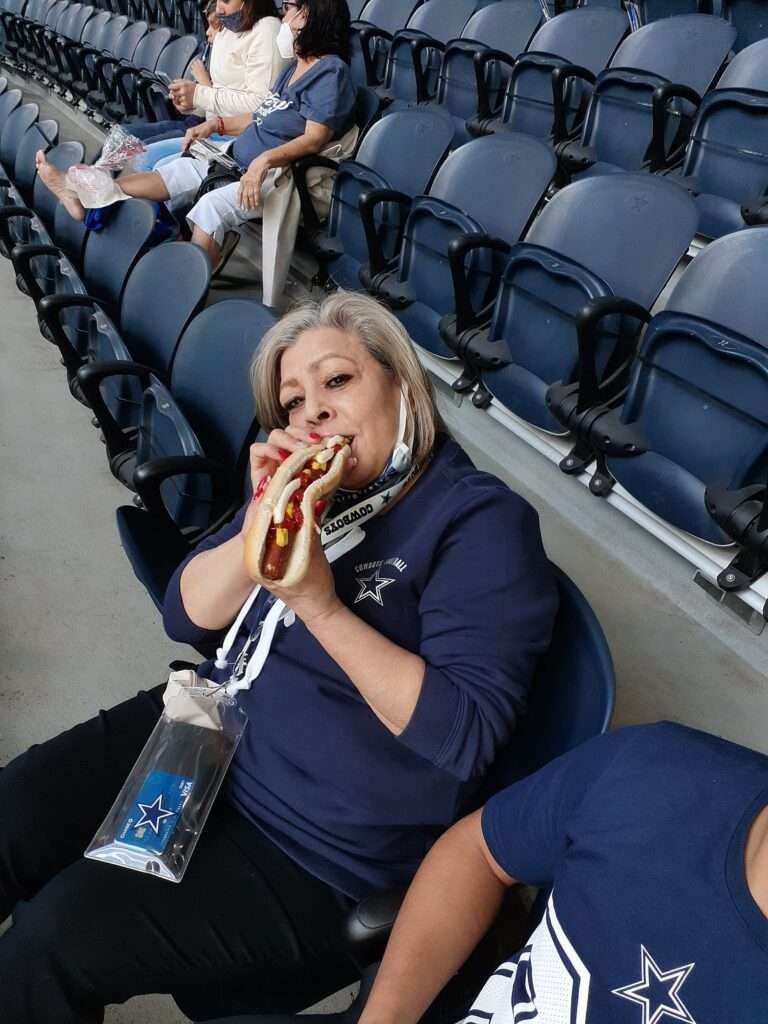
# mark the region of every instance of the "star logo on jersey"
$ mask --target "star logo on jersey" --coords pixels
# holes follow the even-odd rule
[[[659,967],[645,947],[641,945],[641,981],[613,990],[613,994],[640,1005],[642,1009],[642,1024],[665,1024],[670,1021],[685,1022],[689,1024],[697,1024],[680,997],[679,992],[695,964],[693,963],[664,971]]]
[[[173,816],[174,812],[163,808],[162,803],[162,794],[159,794],[151,804],[146,804],[139,802],[138,806],[141,813],[141,817],[134,827],[135,830],[148,825],[153,829],[155,835],[159,835],[159,827],[162,821],[169,817]]]
[[[356,581],[360,588],[359,592],[355,599],[354,603],[358,603],[368,598],[374,600],[379,606],[383,606],[382,592],[384,588],[397,581],[393,578],[380,576],[380,567],[374,572],[368,576],[356,577]]]

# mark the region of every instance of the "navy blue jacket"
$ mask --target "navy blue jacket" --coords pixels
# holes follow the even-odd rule
[[[357,899],[374,889],[407,882],[438,835],[459,817],[499,748],[509,743],[540,653],[548,646],[557,605],[556,587],[541,543],[537,513],[496,477],[477,471],[453,440],[443,440],[421,478],[390,512],[366,523],[366,540],[332,565],[338,596],[361,618],[401,647],[418,654],[427,662],[423,684],[412,718],[399,737],[381,723],[352,683],[298,619],[289,627],[279,627],[266,665],[250,691],[239,696],[250,720],[226,783],[226,797],[282,849],[318,877]],[[165,627],[172,639],[192,643],[211,642],[217,636],[196,626],[185,613],[180,596],[181,566],[169,585],[164,608]],[[244,511],[229,525],[203,543],[198,550],[213,548],[239,531]],[[230,656],[235,658],[260,615],[253,609]],[[217,681],[224,675],[207,662],[200,673]]]

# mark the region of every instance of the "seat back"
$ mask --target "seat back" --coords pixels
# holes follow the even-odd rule
[[[173,364],[170,394],[156,383],[144,393],[137,449],[137,465],[154,458],[178,455],[203,454],[235,469],[255,428],[255,408],[249,373],[251,361],[264,334],[275,322],[275,315],[260,303],[244,300],[228,300],[209,307],[192,320],[180,341]],[[180,475],[162,484],[161,493],[167,512],[180,528],[194,526],[204,529],[224,511],[207,478],[196,475]]]
[[[717,82],[716,89],[729,89],[750,90],[768,93],[768,39],[762,39],[741,50],[728,65]]]
[[[712,14],[712,5],[711,0],[640,0],[639,5],[640,20],[643,25],[674,16],[699,13]]]
[[[351,28],[351,69],[353,80],[359,85],[365,84],[367,80],[367,73],[361,40],[360,31],[367,26],[373,25],[392,35],[405,26],[418,4],[418,0],[372,0],[366,5],[364,19],[354,19]],[[370,52],[376,69],[375,76],[377,82],[381,79],[388,51],[388,42],[380,37],[372,41]]]
[[[328,233],[348,259],[361,266],[368,261],[368,251],[358,205],[359,196],[373,188],[391,188],[411,197],[426,191],[436,168],[447,152],[453,136],[449,120],[429,110],[419,109],[395,112],[373,125],[361,143],[355,160],[342,163],[336,176],[328,222]],[[399,235],[400,211],[387,204],[378,209],[377,230],[384,253],[389,259],[395,255],[394,247]],[[402,153],[408,153],[408,160],[402,160]]]
[[[77,43],[82,40],[86,27],[95,15],[95,7],[83,4],[71,24],[68,38]]]
[[[589,603],[574,582],[558,567],[552,565],[558,586],[559,605],[549,648],[539,661],[529,694],[527,711],[520,719],[510,743],[498,755],[483,782],[478,807],[496,793],[593,737],[604,733],[610,724],[615,702],[615,673],[609,646],[601,626]]]
[[[102,49],[102,42],[108,30],[109,24],[113,17],[111,13],[107,11],[100,11],[93,16],[85,25],[81,39],[82,43],[97,49]]]
[[[155,221],[155,211],[153,206],[144,200],[133,199],[118,204],[105,225],[100,231],[89,233],[84,251],[83,278],[88,292],[104,302],[113,310],[118,308],[129,273],[148,243]]]
[[[33,102],[18,107],[8,116],[0,130],[0,164],[13,176],[16,155],[21,141],[24,135],[37,120],[39,115],[39,106]]]
[[[469,139],[465,122],[477,116],[479,102],[475,62],[476,53],[485,49],[499,50],[514,57],[525,49],[542,20],[542,10],[537,0],[504,0],[477,11],[468,21],[459,40],[455,40],[448,44],[440,64],[436,102],[454,118],[456,129],[453,143],[458,146]],[[497,62],[486,64],[484,77],[491,109],[497,109],[509,77],[509,66]]]
[[[174,35],[171,29],[165,27],[161,28],[155,28],[142,37],[135,50],[131,62],[138,68],[153,71],[162,52]]]
[[[210,263],[205,253],[198,247],[187,242],[171,242],[151,250],[142,257],[131,271],[122,297],[120,321],[122,337],[133,359],[164,372],[169,369],[178,342],[189,321],[199,310],[207,293],[210,277]]]
[[[512,129],[547,138],[552,133],[553,113],[552,70],[556,67],[570,64],[582,67],[596,75],[606,67],[630,27],[623,11],[597,7],[588,7],[567,11],[542,25],[532,39],[527,52],[521,55],[510,76],[500,116]],[[566,92],[567,127],[571,127],[577,115],[586,107],[591,91],[583,81],[575,79]]]
[[[737,29],[737,37],[733,48],[739,51],[757,41],[768,37],[768,9],[762,0],[721,0],[721,13]]]
[[[543,430],[562,435],[564,428],[549,411],[545,398],[547,387],[557,381],[572,381],[578,362],[576,318],[588,300],[613,295],[632,300],[649,310],[687,249],[699,222],[695,204],[686,191],[670,181],[648,175],[623,174],[587,179],[568,186],[555,195],[534,222],[524,241],[512,249],[494,310],[489,336],[491,354],[470,344],[469,351],[482,357],[482,379],[499,404]],[[637,321],[614,317],[605,319],[597,339],[596,362],[601,373],[619,336],[631,342],[637,335]]]
[[[711,243],[687,268],[669,297],[665,310],[654,318],[644,338],[620,419],[639,428],[645,453],[631,458],[609,460],[610,469],[623,486],[654,512],[677,527],[713,544],[730,543],[705,508],[706,487],[734,489],[765,482],[768,466],[768,347],[765,342],[765,325],[768,314],[768,233],[760,227],[729,234]]]
[[[162,72],[172,79],[183,78],[192,60],[195,56],[199,47],[199,40],[194,35],[184,35],[170,41],[161,52],[153,70]]]
[[[107,24],[100,41],[94,43],[94,47],[98,46],[105,54],[115,54],[118,44],[129,24],[127,16],[123,15],[114,15]]]
[[[524,134],[511,133],[477,139],[453,151],[440,168],[426,198],[415,201],[406,226],[398,275],[413,296],[440,316],[454,312],[454,288],[447,255],[450,243],[461,234],[483,232],[512,244],[522,235],[554,174],[556,163],[552,151],[540,141]],[[487,291],[500,268],[503,257],[478,252],[467,258],[471,294],[477,309],[488,298]],[[419,332],[418,343],[430,347],[430,340]],[[435,336],[431,344],[442,345]]]
[[[17,146],[13,175],[14,183],[24,202],[29,203],[32,199],[36,175],[35,154],[40,150],[47,152],[57,139],[59,128],[58,122],[54,120],[45,120],[32,124],[22,135]],[[39,215],[40,211],[34,210]]]
[[[9,117],[13,114],[21,104],[22,98],[22,93],[20,89],[11,89],[5,91],[0,98],[0,139],[2,138],[2,134]]]
[[[131,23],[127,23],[125,27],[120,33],[115,43],[115,47],[113,51],[114,55],[117,59],[132,62],[137,48],[148,32],[148,26],[146,22],[142,21]]]

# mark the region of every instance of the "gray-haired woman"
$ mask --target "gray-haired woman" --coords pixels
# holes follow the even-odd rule
[[[293,613],[279,625],[260,675],[238,697],[250,720],[229,775],[182,883],[176,886],[79,859],[157,719],[160,693],[144,694],[18,759],[0,773],[0,920],[21,899],[35,898],[0,944],[0,1020],[29,1024],[82,1022],[93,1009],[140,992],[200,993],[215,985],[219,1012],[294,1011],[352,979],[354,971],[342,947],[341,920],[353,899],[410,879],[432,842],[459,816],[496,753],[512,736],[539,655],[548,644],[557,602],[534,511],[499,480],[477,470],[442,427],[427,379],[398,320],[367,297],[341,293],[288,314],[265,336],[253,369],[260,421],[270,434],[250,451],[254,496],[233,522],[203,543],[176,572],[165,597],[165,624],[174,640],[217,645],[253,589],[243,561],[243,537],[268,478],[288,453],[335,434],[352,438],[346,476],[326,515],[341,535],[353,517],[358,543],[331,563],[317,535],[304,583],[262,594],[245,617],[226,657],[202,664],[198,672],[214,681],[241,681],[260,642],[260,627],[274,595]],[[63,788],[89,799],[65,800]],[[114,943],[103,941],[119,921]]]

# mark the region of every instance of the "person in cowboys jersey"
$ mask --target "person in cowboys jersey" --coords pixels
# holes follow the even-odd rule
[[[327,512],[337,522],[357,510],[363,541],[330,564],[317,539],[306,580],[292,589],[273,588],[295,614],[278,628],[259,677],[237,696],[250,721],[182,882],[176,885],[81,857],[123,785],[162,710],[162,687],[143,693],[21,756],[0,771],[0,922],[13,913],[13,927],[0,938],[0,1021],[4,1024],[73,1024],[100,1019],[104,1006],[145,992],[172,993],[195,1020],[219,1013],[296,1011],[358,977],[342,938],[342,924],[354,901],[382,887],[408,882],[430,845],[462,812],[501,745],[515,742],[513,733],[540,653],[548,646],[557,605],[556,586],[542,546],[536,512],[497,478],[478,471],[441,425],[427,377],[400,322],[370,298],[341,293],[288,314],[263,338],[253,373],[260,422],[270,436],[253,446],[251,462],[255,494],[286,454],[324,436],[347,435],[352,451],[339,499]],[[199,666],[198,673],[217,682],[247,678],[270,595],[264,592],[250,608],[230,648],[222,639],[254,586],[243,565],[243,534],[255,504],[249,501],[231,523],[207,539],[179,565],[166,594],[163,620],[170,635],[181,642],[229,653]],[[382,504],[379,515],[360,520],[362,506]],[[130,664],[115,662],[132,687]],[[211,381],[223,395],[227,381]]]
[[[409,890],[359,1024],[414,1024],[470,953],[499,910],[506,888],[521,882],[545,887],[550,893],[543,918],[523,948],[498,967],[475,1000],[465,1024],[764,1024],[768,1015],[768,757],[710,735],[668,722],[620,729],[590,741],[493,797],[483,809],[459,821],[432,847]]]

